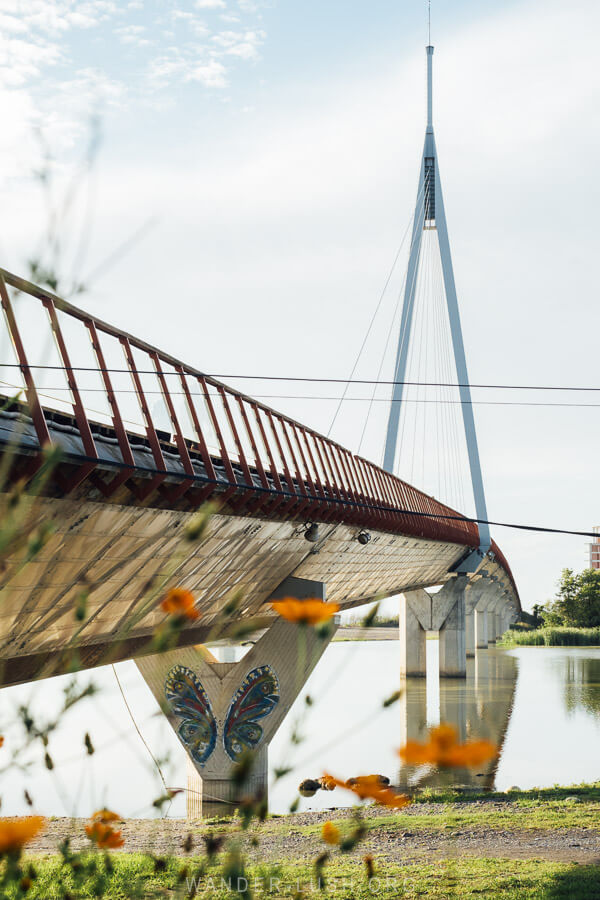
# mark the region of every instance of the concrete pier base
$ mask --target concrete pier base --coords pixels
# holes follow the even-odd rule
[[[399,622],[400,646],[400,677],[426,677],[426,632],[413,608],[420,598],[413,596],[422,592],[411,592],[411,595],[402,595],[400,599]]]
[[[200,819],[230,815],[239,802],[240,796],[229,777],[210,778],[206,775],[201,776],[188,755],[186,763],[187,769],[186,802],[186,818],[191,821]],[[244,786],[243,794],[253,796],[264,795],[267,799],[268,773],[268,748],[265,747],[255,755],[251,773]]]
[[[466,653],[467,657],[473,657],[475,654],[475,610],[467,612],[465,616],[465,635]]]
[[[476,609],[474,613],[475,621],[475,643],[477,649],[487,649],[488,643],[488,611]]]
[[[458,578],[450,583],[453,587],[452,594],[454,602],[439,632],[439,671],[440,677],[466,677],[466,651],[465,628],[465,598],[466,578]]]

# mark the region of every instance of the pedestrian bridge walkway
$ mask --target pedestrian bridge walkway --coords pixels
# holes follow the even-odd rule
[[[157,580],[184,585],[196,594],[202,619],[185,630],[181,641],[195,643],[208,635],[232,591],[244,593],[240,617],[272,616],[267,600],[289,576],[327,585],[327,597],[345,609],[379,597],[441,584],[453,578],[457,565],[478,546],[478,527],[435,499],[325,437],[46,291],[5,271],[0,271],[0,294],[4,315],[0,440],[4,457],[11,457],[3,495],[20,479],[33,479],[43,463],[42,448],[57,447],[62,451],[37,500],[30,498],[31,516],[53,521],[55,531],[36,558],[23,569],[16,558],[0,577],[4,602],[0,623],[0,646],[5,684],[34,677],[65,644],[78,646],[83,665],[97,665],[112,644],[118,659],[140,652],[162,616],[155,606],[141,615],[149,585]],[[471,582],[484,578],[507,622],[520,604],[509,566],[495,543],[471,575]],[[196,547],[185,540],[185,527],[208,499],[220,502],[206,541]],[[89,593],[88,617],[82,626],[73,619],[73,605],[83,586]],[[307,525],[313,524],[314,543],[305,539]]]

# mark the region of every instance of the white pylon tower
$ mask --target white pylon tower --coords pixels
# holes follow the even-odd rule
[[[423,231],[427,229],[435,230],[437,234],[454,357],[459,388],[462,413],[477,518],[479,521],[479,548],[459,566],[458,571],[467,572],[475,570],[489,549],[491,543],[483,483],[457,297],[444,206],[432,118],[432,63],[434,47],[430,45],[426,46],[427,59],[427,125],[420,172],[400,327],[400,336],[395,365],[393,394],[388,422],[384,458],[384,468],[393,473],[395,463],[400,415],[407,365],[418,271]]]

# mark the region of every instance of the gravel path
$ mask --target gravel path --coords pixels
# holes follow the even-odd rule
[[[451,807],[432,803],[419,805],[402,813],[400,827],[386,824],[370,831],[354,852],[360,856],[369,853],[391,862],[407,863],[461,856],[494,857],[517,859],[539,859],[567,862],[600,864],[600,820],[597,828],[524,829],[520,828],[493,829],[472,825],[458,830],[410,830],[410,814],[442,813],[451,810],[473,808],[474,804],[455,804]],[[325,812],[310,812],[270,819],[263,825],[253,829],[244,839],[249,857],[263,861],[312,859],[324,849],[319,827],[325,820],[351,818],[352,810],[341,809]],[[202,836],[209,832],[217,834],[233,830],[230,823],[207,824],[201,821],[189,823],[182,819],[125,820],[118,825],[126,842],[122,852],[137,852],[184,855],[183,845],[189,834],[193,837],[193,852],[202,852],[204,848]],[[57,818],[48,821],[46,830],[38,840],[29,845],[31,852],[54,853],[59,843],[68,835],[73,850],[89,846],[83,830],[85,820]],[[390,810],[370,808],[363,812],[368,819],[391,815]],[[524,809],[515,809],[515,818],[523,821]],[[259,839],[259,846],[251,846],[253,836]],[[502,804],[497,807],[506,813],[509,804]],[[493,808],[493,804],[485,803],[486,809]],[[317,826],[310,830],[304,826]]]

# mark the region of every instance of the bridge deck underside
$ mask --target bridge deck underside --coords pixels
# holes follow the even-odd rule
[[[376,531],[365,547],[356,541],[356,529],[341,523],[321,524],[319,544],[308,544],[296,523],[218,514],[212,517],[208,537],[197,545],[186,540],[185,529],[194,513],[44,497],[31,501],[31,521],[53,521],[56,530],[36,558],[24,566],[18,557],[10,560],[0,578],[0,659],[4,660],[4,683],[28,678],[42,655],[79,647],[83,663],[96,664],[113,648],[113,658],[124,658],[140,650],[165,618],[158,605],[166,585],[187,587],[197,598],[201,617],[182,637],[183,644],[202,641],[213,627],[216,638],[226,626],[219,613],[235,591],[241,598],[237,614],[243,622],[251,617],[273,615],[266,600],[288,575],[326,583],[328,599],[347,609],[380,595],[390,595],[412,587],[442,583],[455,562],[464,554],[463,546]],[[75,619],[78,599],[84,589],[89,592],[85,621]]]

